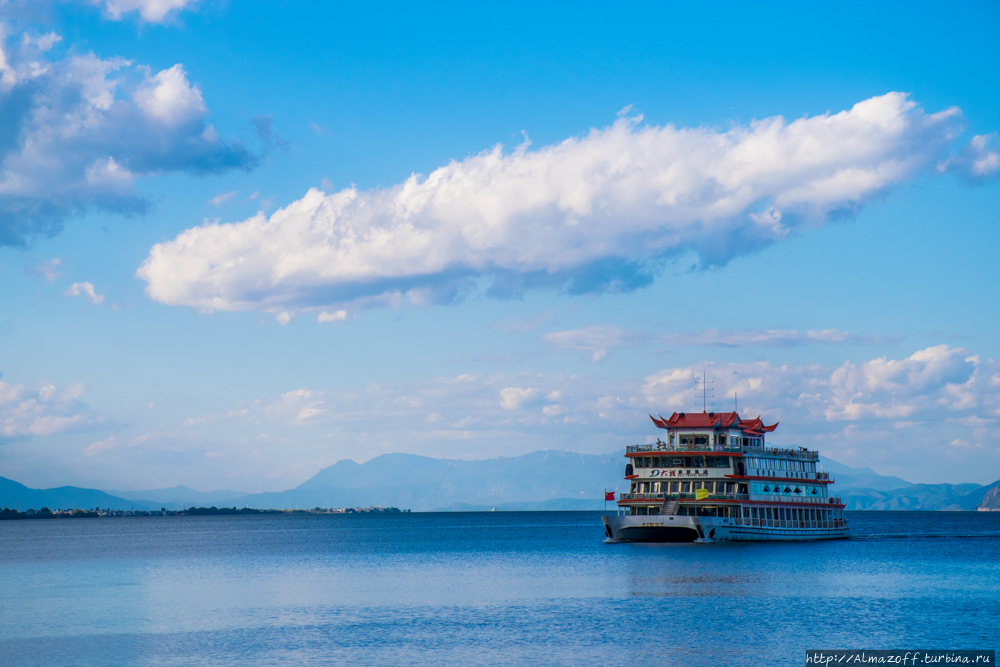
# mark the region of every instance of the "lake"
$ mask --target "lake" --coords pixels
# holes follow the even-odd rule
[[[291,515],[70,519],[0,522],[0,664],[6,665],[446,665],[802,665],[806,648],[961,648],[998,649],[1000,631],[1000,512],[850,512],[852,540],[798,543],[607,544],[596,512],[502,512],[371,515]]]

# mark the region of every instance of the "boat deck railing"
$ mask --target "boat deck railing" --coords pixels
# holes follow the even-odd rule
[[[663,452],[717,452],[740,453],[744,450],[740,445],[678,444],[673,445],[652,443],[648,444],[631,445],[626,447],[626,453],[643,453],[648,452],[652,453]]]
[[[751,494],[712,494],[700,499],[693,493],[664,493],[640,493],[620,494],[618,501],[693,501],[708,502],[716,500],[733,501],[751,501]],[[814,504],[840,504],[840,497],[818,497],[806,496],[798,497],[787,495],[772,495],[766,496],[754,495],[752,499],[758,502],[802,502]]]
[[[811,461],[816,461],[819,457],[818,451],[801,448],[780,448],[761,446],[743,446],[742,450],[744,454],[756,456],[773,456],[788,457]]]
[[[746,446],[727,444],[679,444],[651,443],[645,444],[630,445],[626,447],[626,454],[644,453],[701,452],[728,453],[750,455],[764,457],[778,457],[798,459],[809,461],[816,461],[820,458],[818,451],[801,448],[784,448],[753,446]]]

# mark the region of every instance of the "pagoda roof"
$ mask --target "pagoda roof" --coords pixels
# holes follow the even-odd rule
[[[676,428],[711,428],[722,429],[737,428],[748,433],[759,435],[776,430],[778,422],[772,425],[765,425],[759,416],[753,419],[742,419],[736,411],[720,413],[711,412],[693,413],[680,413],[674,412],[670,417],[665,419],[661,416],[658,418],[650,416],[656,426],[663,429]]]

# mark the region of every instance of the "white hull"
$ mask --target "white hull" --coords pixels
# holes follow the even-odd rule
[[[851,536],[848,526],[833,527],[828,525],[824,527],[782,527],[757,526],[737,524],[737,520],[727,518],[675,515],[649,515],[645,516],[603,516],[602,518],[609,541],[621,542],[628,541],[657,542],[689,542],[697,540],[728,541],[801,541],[841,539]]]

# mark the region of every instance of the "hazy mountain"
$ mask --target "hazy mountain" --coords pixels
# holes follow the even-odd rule
[[[917,484],[887,492],[877,491],[873,489],[860,489],[852,488],[835,490],[845,502],[848,509],[871,510],[953,510],[976,509],[977,503],[968,508],[967,495],[981,488],[980,484]]]
[[[202,506],[231,506],[239,503],[238,499],[247,494],[243,492],[223,490],[205,492],[197,491],[183,485],[179,485],[174,487],[141,491],[127,491],[105,490],[107,494],[130,500],[152,504],[169,509],[182,509],[193,505]]]
[[[239,502],[260,508],[368,506],[372,505],[395,506],[419,511],[448,507],[458,503],[490,508],[507,503],[541,503],[558,499],[590,501],[602,500],[604,490],[625,490],[629,485],[623,480],[624,462],[621,452],[603,455],[589,455],[549,450],[535,452],[521,456],[473,461],[441,459],[405,454],[385,454],[361,464],[348,460],[341,461],[320,471],[313,477],[294,489],[278,493],[251,494],[240,498]]]
[[[978,509],[983,509],[993,511],[1000,511],[1000,482],[997,483],[991,486],[978,507]]]
[[[913,483],[897,477],[880,475],[870,468],[853,468],[824,457],[820,457],[819,464],[819,469],[831,472],[836,481],[836,488],[841,491],[846,488],[859,488],[881,491],[888,491],[913,485]]]
[[[978,488],[960,499],[960,509],[967,510],[974,510],[980,507],[984,507],[988,509],[1000,509],[1000,480],[992,484]]]
[[[11,480],[0,477],[0,506],[23,510],[47,507],[51,509],[79,509],[104,508],[126,510],[159,510],[161,506],[117,497],[98,490],[67,486],[49,489],[32,489]]]
[[[391,506],[418,511],[560,510],[604,508],[603,490],[627,491],[622,452],[602,455],[589,455],[549,450],[533,452],[525,455],[474,461],[439,459],[408,454],[385,454],[361,464],[346,459],[321,470],[297,487],[283,492],[247,494],[231,491],[198,492],[184,486],[146,491],[108,493],[73,487],[43,490],[31,489],[0,477],[0,505],[41,508],[110,507],[116,509],[177,509],[190,506],[248,506],[262,509],[285,508]],[[836,481],[833,492],[843,498],[849,510],[974,510],[985,502],[1000,505],[1000,482],[985,487],[975,484],[914,484],[899,478],[879,475],[869,468],[853,468],[822,457],[820,467],[831,472]]]
[[[832,473],[835,483],[833,492],[841,497],[849,510],[975,510],[982,503],[984,495],[1000,481],[985,487],[977,484],[914,484],[896,477],[879,475],[869,468],[852,468],[821,456],[820,467]]]

